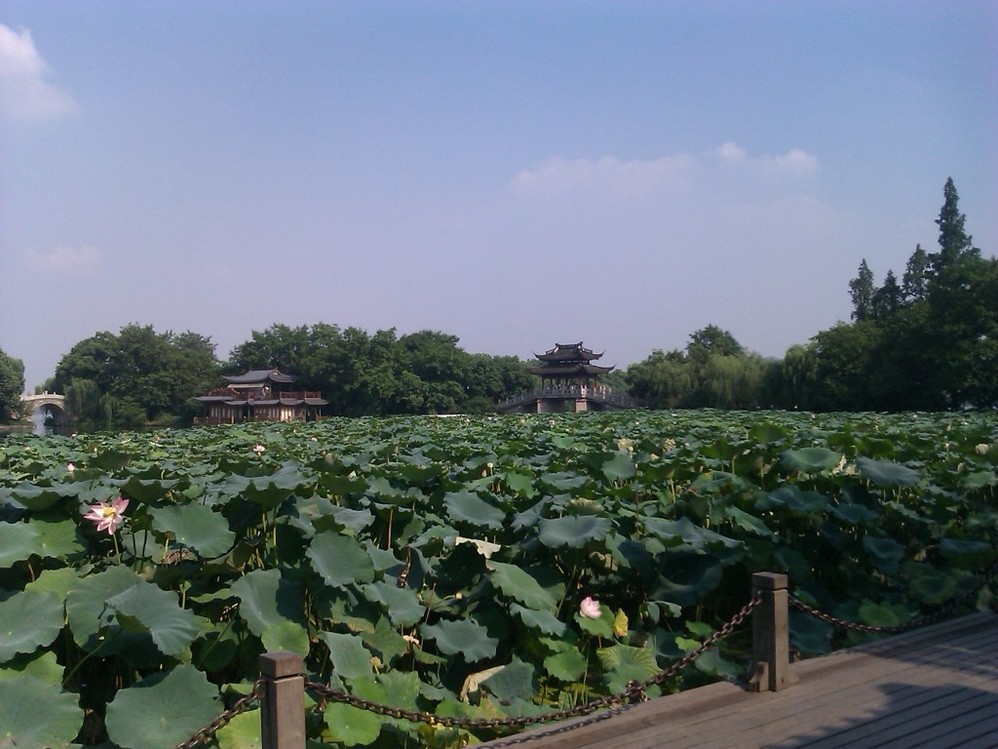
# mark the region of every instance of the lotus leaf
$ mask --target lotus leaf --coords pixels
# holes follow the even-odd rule
[[[432,625],[427,624],[421,625],[420,632],[424,638],[435,640],[438,648],[445,656],[462,655],[466,662],[473,662],[494,656],[499,640],[489,636],[488,631],[485,627],[470,620],[444,620]]]
[[[781,463],[791,471],[797,471],[807,474],[813,474],[830,470],[839,464],[843,457],[840,453],[823,447],[804,447],[796,449],[786,450],[781,455]]]
[[[0,569],[12,567],[15,563],[29,559],[33,554],[37,554],[40,545],[39,538],[38,523],[14,523],[0,522]]]
[[[573,682],[581,678],[587,669],[588,662],[584,655],[576,649],[568,649],[546,657],[543,662],[545,670],[552,676],[565,682]]]
[[[131,687],[119,690],[107,708],[106,723],[108,734],[115,743],[125,749],[170,749],[187,740],[198,730],[210,723],[223,708],[216,687],[209,683],[204,674],[191,665],[179,665],[170,671],[153,675]]]
[[[631,452],[619,451],[613,454],[610,458],[603,463],[601,469],[604,476],[611,481],[625,481],[636,476],[636,468],[631,456]]]
[[[586,616],[578,612],[575,613],[574,618],[576,622],[583,631],[598,637],[612,638],[614,635],[614,629],[615,617],[610,607],[606,605],[601,605],[599,611],[599,617],[594,617]]]
[[[887,460],[876,460],[861,456],[856,459],[857,468],[863,476],[879,486],[890,486],[909,487],[915,485],[919,480],[919,473],[912,469],[899,463]]]
[[[283,578],[279,569],[251,571],[235,582],[230,589],[232,594],[240,598],[239,614],[253,634],[262,637],[267,628],[287,621],[300,619],[304,604],[301,590],[299,585]]]
[[[455,492],[450,492],[445,495],[444,502],[448,516],[456,523],[468,523],[477,528],[482,527],[495,530],[501,528],[505,519],[505,513],[500,509],[488,503],[475,494],[466,490]]]
[[[219,749],[262,749],[261,726],[261,721],[259,708],[243,712],[235,716],[215,734]]]
[[[884,537],[865,536],[862,541],[863,547],[874,559],[878,567],[888,573],[893,573],[897,568],[898,564],[904,555],[904,547],[892,539]]]
[[[541,610],[555,611],[558,604],[553,595],[542,587],[536,579],[523,569],[514,565],[497,562],[491,562],[492,574],[491,581],[502,593],[532,609]]]
[[[304,657],[309,653],[310,642],[307,630],[299,623],[288,620],[270,624],[262,631],[261,640],[265,650],[271,652],[286,651],[296,653]]]
[[[196,503],[177,506],[156,507],[150,510],[153,528],[162,533],[171,537],[178,543],[195,550],[203,557],[214,557],[222,555],[235,545],[235,536],[224,517],[210,508]]]
[[[4,491],[4,495],[19,505],[34,512],[39,512],[50,508],[68,496],[75,496],[78,490],[75,484],[50,487],[37,486],[27,482],[22,483],[8,490]]]
[[[188,610],[181,608],[176,594],[159,588],[155,585],[142,581],[107,599],[106,604],[109,610],[115,612],[118,623],[125,631],[148,633],[161,652],[167,655],[176,655],[188,647],[203,628],[203,620]]]
[[[18,653],[32,653],[39,647],[48,645],[57,637],[63,626],[63,598],[52,592],[24,591],[15,594],[0,603],[0,664],[9,661]]]
[[[370,601],[381,605],[391,621],[396,626],[411,626],[420,620],[425,614],[425,607],[420,601],[415,591],[382,581],[377,581],[361,587],[363,594]]]
[[[329,649],[335,673],[342,679],[354,679],[371,676],[373,672],[370,652],[364,646],[362,638],[358,635],[327,632],[320,632],[319,636]]]
[[[147,504],[155,502],[164,498],[180,482],[176,480],[154,479],[142,479],[133,474],[125,480],[112,482],[119,487],[120,494],[139,503]]]
[[[332,531],[324,531],[313,538],[306,553],[311,561],[313,569],[324,579],[327,585],[338,588],[354,584],[358,585],[372,581],[376,573],[371,557],[363,546],[354,538]]]
[[[339,742],[346,746],[365,746],[374,742],[378,737],[381,731],[383,719],[375,713],[345,704],[336,702],[326,705],[324,712],[324,718],[327,728],[324,736],[324,740]]]
[[[533,679],[534,675],[534,667],[522,661],[516,660],[504,667],[479,683],[499,699],[506,702],[518,699],[527,700],[531,699],[534,693]]]
[[[68,748],[80,729],[84,716],[76,695],[61,691],[61,686],[29,675],[22,675],[16,679],[0,679],[0,747],[47,747],[51,749]]]
[[[986,566],[995,556],[997,550],[985,541],[969,539],[959,539],[944,537],[939,542],[940,553],[953,565],[962,569],[974,569]]]
[[[613,692],[623,692],[631,681],[644,681],[659,672],[654,652],[649,647],[636,647],[619,643],[608,647],[596,649],[597,655],[605,671],[605,676],[609,689]]]
[[[593,541],[600,541],[606,538],[612,528],[612,522],[609,518],[590,516],[566,516],[558,518],[542,518],[539,522],[539,540],[546,546],[552,548],[568,547],[573,548],[583,548]]]
[[[510,607],[511,613],[515,614],[528,627],[536,629],[546,634],[558,636],[564,633],[567,626],[548,610],[530,609],[513,602]]]
[[[100,649],[102,653],[118,652],[122,643],[113,638],[113,633],[100,631],[114,621],[114,613],[108,610],[106,601],[142,581],[136,574],[126,567],[114,566],[100,573],[83,578],[76,587],[69,591],[66,601],[67,620],[75,641],[83,650],[92,651]]]
[[[660,571],[657,585],[650,596],[652,600],[663,600],[673,602],[683,606],[689,606],[697,603],[718,586],[722,578],[723,566],[718,558],[710,554],[699,554],[682,551],[674,551],[667,554]]]

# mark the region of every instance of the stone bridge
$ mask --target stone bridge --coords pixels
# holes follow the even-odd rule
[[[55,425],[66,425],[69,420],[69,414],[65,402],[65,395],[45,392],[41,394],[31,395],[25,394],[20,397],[22,414],[27,417],[41,409]]]

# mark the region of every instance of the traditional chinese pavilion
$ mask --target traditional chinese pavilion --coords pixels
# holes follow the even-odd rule
[[[211,389],[195,399],[206,406],[207,416],[196,421],[200,423],[232,423],[246,421],[279,421],[318,420],[322,409],[329,402],[321,398],[321,392],[292,390],[293,385],[298,380],[295,376],[282,373],[277,369],[264,370],[250,370],[238,375],[224,377],[226,387]]]
[[[543,354],[534,354],[539,363],[528,370],[541,379],[541,386],[500,403],[498,408],[505,412],[547,413],[631,408],[635,406],[628,396],[615,394],[609,387],[599,382],[599,377],[612,371],[615,367],[593,364],[604,355],[585,348],[583,342],[572,344],[558,344]]]

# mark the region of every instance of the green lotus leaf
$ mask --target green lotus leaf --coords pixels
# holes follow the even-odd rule
[[[675,521],[654,517],[648,517],[643,519],[646,530],[664,542],[667,547],[684,546],[690,549],[699,551],[711,546],[721,546],[729,548],[734,548],[740,546],[742,542],[727,537],[699,526],[686,517],[682,517]]]
[[[878,486],[888,486],[909,487],[915,485],[920,477],[918,472],[902,464],[887,460],[877,460],[861,456],[856,459],[856,464],[860,474]]]
[[[565,632],[567,626],[555,616],[550,610],[529,608],[513,603],[510,607],[510,612],[518,617],[528,627],[539,630],[547,635],[559,636]]]
[[[610,647],[596,649],[597,655],[605,671],[605,677],[611,692],[623,692],[630,681],[643,681],[654,675],[659,671],[653,650],[648,647],[636,647],[618,643]]]
[[[68,496],[75,496],[77,492],[75,484],[53,486],[49,487],[37,486],[27,482],[23,482],[7,491],[7,496],[21,506],[35,512],[39,512],[50,508]]]
[[[55,640],[62,628],[64,616],[63,599],[55,593],[31,591],[22,591],[0,602],[0,664],[9,661],[18,653],[33,653],[37,648],[48,645]]]
[[[387,663],[407,652],[410,645],[394,628],[387,616],[383,616],[378,619],[373,632],[366,632],[361,634],[365,644],[380,654],[383,661]]]
[[[49,650],[40,653],[22,654],[0,666],[0,679],[17,679],[27,675],[61,687],[65,674],[63,666],[59,664],[55,653]]]
[[[505,513],[500,509],[488,503],[472,492],[465,490],[455,492],[448,492],[444,498],[444,504],[448,516],[455,522],[467,522],[477,528],[500,529],[505,521]]]
[[[717,677],[732,681],[737,680],[742,674],[742,669],[735,663],[724,658],[718,649],[710,649],[696,658],[694,662],[695,667],[700,671],[713,677]]]
[[[190,665],[180,665],[165,673],[158,673],[130,687],[120,690],[108,705],[106,713],[106,726],[110,739],[124,749],[171,749],[191,738],[196,731],[210,723],[223,709],[216,687],[208,682],[204,674]]]
[[[35,528],[40,524],[26,522],[14,523],[0,522],[0,569],[12,567],[15,563],[29,559],[32,554],[37,554],[40,546],[39,537],[39,531]]]
[[[594,636],[608,638],[613,638],[615,618],[614,614],[610,607],[606,605],[601,605],[600,610],[600,616],[596,618],[585,616],[578,612],[575,613],[574,618],[576,622],[582,630]]]
[[[670,552],[665,557],[656,586],[650,596],[650,600],[661,600],[673,602],[683,606],[693,605],[700,601],[721,582],[723,567],[720,561],[711,554],[699,554],[684,552]]]
[[[354,509],[338,506],[334,506],[329,510],[329,515],[335,524],[344,529],[357,533],[361,532],[372,524],[374,520],[374,516],[369,509]],[[327,530],[317,524],[316,531]]]
[[[283,578],[279,569],[253,570],[236,581],[230,588],[230,592],[240,599],[239,614],[254,635],[262,637],[268,627],[288,621],[300,621],[304,607],[304,603],[300,586]]]
[[[380,604],[387,614],[392,623],[396,626],[411,626],[420,620],[426,612],[425,606],[421,603],[415,591],[407,588],[400,588],[383,580],[362,586],[363,595],[371,602]]]
[[[987,565],[995,555],[995,548],[986,541],[966,539],[957,539],[945,537],[939,541],[939,551],[951,564],[961,569],[975,569]]]
[[[235,716],[224,726],[216,732],[215,736],[219,749],[262,749],[260,709],[253,709],[241,713]]]
[[[592,541],[597,541],[605,539],[612,529],[612,521],[606,517],[584,516],[566,516],[552,519],[542,518],[539,522],[539,539],[546,547],[553,548],[567,547],[574,548],[582,548]]]
[[[100,632],[115,620],[113,613],[107,610],[106,600],[123,592],[142,580],[127,567],[114,566],[102,572],[82,578],[76,587],[69,591],[66,598],[66,610],[69,627],[77,644],[83,649],[91,652],[100,647],[102,653],[118,652],[123,643],[112,638],[112,633]]]
[[[261,640],[266,652],[288,651],[296,653],[304,657],[308,654],[310,642],[307,630],[297,622],[285,620],[280,622],[268,625],[261,634]]]
[[[491,693],[501,700],[506,702],[517,699],[530,700],[534,694],[534,668],[526,662],[516,660],[505,666],[499,671],[480,682],[480,686],[484,687]]]
[[[534,486],[535,478],[533,474],[521,473],[517,471],[507,471],[504,476],[505,484],[512,493],[526,497],[533,497],[537,492]]]
[[[495,656],[498,639],[490,637],[485,627],[470,620],[443,620],[434,625],[422,624],[419,630],[425,639],[435,640],[438,649],[445,655],[462,655],[467,662],[473,662]]]
[[[362,637],[358,635],[326,632],[321,632],[317,635],[328,646],[335,673],[341,678],[348,679],[354,679],[371,676],[374,672],[371,660],[372,654],[364,646]]]
[[[564,682],[573,682],[579,680],[587,670],[588,662],[585,656],[579,650],[572,648],[546,657],[543,662],[544,667],[550,675]]]
[[[909,570],[909,590],[915,598],[925,604],[936,605],[944,603],[951,599],[955,591],[955,581],[951,576],[930,567],[922,565],[913,565]]]
[[[732,505],[730,505],[722,508],[720,515],[729,520],[736,526],[747,532],[767,538],[773,539],[775,536],[762,520]]]
[[[358,585],[371,582],[375,575],[374,565],[370,556],[359,542],[355,538],[332,531],[324,531],[313,538],[306,553],[309,558],[316,573],[320,575],[329,586],[340,588],[353,584]]]
[[[142,581],[106,600],[108,608],[115,612],[118,623],[125,631],[148,633],[161,652],[167,655],[177,655],[188,647],[204,626],[202,618],[181,607],[176,593],[163,590],[153,584]]]
[[[887,606],[869,601],[864,601],[859,608],[859,614],[861,622],[870,626],[887,627],[897,626],[901,624],[902,620],[894,610]]]
[[[992,470],[982,470],[967,474],[962,480],[962,484],[966,489],[973,490],[979,490],[998,485],[998,473]]]
[[[838,452],[822,447],[805,447],[784,451],[781,455],[781,463],[790,470],[810,474],[818,473],[829,470],[838,465],[843,456]]]
[[[78,703],[78,695],[62,691],[60,686],[23,673],[18,679],[0,679],[0,747],[46,747],[50,749],[61,749],[69,747],[82,726],[84,714]]]
[[[30,590],[42,592],[51,592],[57,594],[61,601],[65,601],[70,590],[74,589],[80,581],[80,574],[77,570],[70,567],[61,567],[63,568],[43,570],[37,579],[25,586],[25,591]]]
[[[904,555],[904,546],[890,538],[884,537],[865,536],[862,541],[864,549],[873,557],[878,568],[889,573],[893,572]]]
[[[330,703],[324,709],[324,720],[328,728],[323,736],[324,742],[339,742],[346,746],[366,746],[376,741],[381,731],[384,719],[375,713],[342,703]]]
[[[602,464],[601,471],[608,481],[625,481],[634,477],[636,473],[636,467],[629,452],[619,451],[613,454],[611,458]]]
[[[857,504],[840,504],[832,507],[832,514],[851,525],[862,527],[874,527],[880,520],[880,514]]]
[[[536,579],[523,569],[515,565],[496,562],[491,562],[492,574],[491,578],[492,584],[505,595],[523,604],[528,608],[553,612],[557,609],[558,602],[550,592],[544,589]]]
[[[235,544],[235,535],[229,528],[228,522],[223,515],[206,506],[196,503],[151,508],[152,524],[154,529],[173,538],[176,542],[196,551],[203,557],[217,557],[228,551]]]
[[[133,474],[124,480],[111,482],[118,487],[121,495],[134,500],[141,504],[149,504],[162,499],[180,482],[176,480],[156,479],[142,479]]]
[[[86,547],[80,536],[79,528],[74,520],[68,519],[60,521],[40,521],[36,519],[31,522],[38,535],[37,545],[35,553],[44,558],[65,560],[85,551]]]
[[[795,512],[802,514],[819,514],[824,512],[829,503],[828,498],[821,494],[811,491],[803,491],[797,486],[793,484],[786,484],[771,492],[768,496],[768,500],[785,506]]]
[[[771,422],[761,422],[756,424],[749,430],[748,434],[758,445],[765,445],[781,441],[790,436],[790,432],[782,426]]]

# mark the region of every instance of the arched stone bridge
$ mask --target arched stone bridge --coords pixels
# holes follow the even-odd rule
[[[69,419],[69,414],[65,402],[65,395],[45,392],[41,394],[31,395],[24,394],[20,398],[22,412],[25,416],[29,416],[39,409],[44,409],[56,425],[65,425]]]

